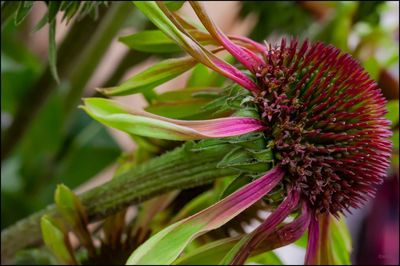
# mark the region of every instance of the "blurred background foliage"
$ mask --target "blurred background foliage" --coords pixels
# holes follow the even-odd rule
[[[54,189],[58,183],[63,183],[71,189],[75,189],[115,163],[121,154],[121,150],[114,136],[101,125],[76,108],[81,97],[91,95],[102,96],[91,90],[87,90],[88,83],[101,64],[106,64],[105,55],[111,44],[117,40],[122,30],[131,29],[137,31],[154,28],[130,3],[102,1],[98,2],[46,1],[42,2],[24,1],[17,3],[2,0],[1,54],[1,229],[6,227],[53,202]],[[241,1],[237,20],[251,16],[257,20],[249,35],[254,40],[273,42],[279,40],[281,36],[307,38],[333,44],[357,58],[379,84],[388,101],[389,117],[393,123],[393,161],[388,180],[393,191],[384,192],[396,200],[397,204],[380,206],[384,219],[373,223],[393,225],[398,219],[399,114],[398,109],[399,87],[398,83],[399,57],[399,29],[398,22],[393,15],[393,9],[398,9],[398,3],[387,1],[368,1],[364,2],[346,1],[267,1]],[[108,66],[112,72],[99,87],[109,87],[120,83],[127,72],[150,57],[148,53],[128,50],[117,63]],[[48,58],[34,54],[30,46],[30,38],[44,27],[48,32]],[[46,14],[35,26],[30,19],[34,5],[45,5]],[[67,24],[68,31],[62,40],[56,42],[55,33],[60,23]],[[192,84],[196,84],[196,80],[207,79],[208,72],[198,67],[192,76]],[[366,221],[364,226],[366,242],[373,229]],[[163,107],[156,104],[148,109],[155,112]],[[171,56],[161,54],[157,57]]]

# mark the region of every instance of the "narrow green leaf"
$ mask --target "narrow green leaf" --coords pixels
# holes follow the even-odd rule
[[[58,185],[55,194],[55,202],[58,210],[71,228],[75,232],[84,247],[88,248],[89,256],[93,257],[95,253],[95,250],[90,234],[87,229],[88,219],[84,208],[78,197],[67,187],[64,184]]]
[[[120,37],[119,40],[130,48],[138,51],[154,53],[172,53],[182,51],[180,47],[172,40],[161,31],[159,30],[146,30],[148,31],[143,31],[130,35]]]
[[[29,12],[33,6],[34,2],[35,1],[20,1],[19,4],[18,8],[16,12],[15,19],[15,24],[18,25],[22,22]],[[17,4],[15,3],[14,3],[12,4]]]
[[[49,66],[54,79],[55,79],[57,83],[60,83],[59,77],[57,71],[57,66],[56,57],[57,59],[56,50],[56,42],[55,38],[56,32],[56,21],[54,20],[50,22],[49,27],[49,49],[48,56]]]
[[[43,240],[45,244],[54,254],[60,262],[68,264],[76,264],[76,263],[68,237],[67,233],[64,229],[61,224],[52,219],[49,216],[45,215],[41,219],[41,228]]]
[[[46,25],[48,21],[48,10],[45,14],[40,20],[34,27],[32,30],[32,32],[36,32],[38,31]]]
[[[60,8],[61,1],[49,1],[48,4],[48,22],[50,23],[56,20],[56,16]]]
[[[351,237],[346,224],[344,217],[342,216],[338,221],[335,217],[331,217],[330,226],[330,238],[334,264],[341,265],[347,265],[351,264],[350,255],[352,248],[352,244]]]
[[[69,188],[62,184],[57,186],[55,193],[55,202],[59,211],[61,212],[63,216],[71,225],[73,227],[79,226],[81,224],[86,224],[87,220],[85,213],[84,208],[79,199]]]
[[[172,59],[168,59],[160,62],[152,66],[127,80],[118,86],[115,87],[98,89],[98,90],[106,95],[111,96],[119,96],[132,94],[146,91],[166,82],[176,77],[190,69],[196,65],[196,61],[189,57],[182,57],[184,58]]]

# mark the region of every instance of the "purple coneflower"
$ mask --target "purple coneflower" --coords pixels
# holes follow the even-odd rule
[[[193,58],[235,82],[252,93],[250,100],[257,106],[260,119],[231,117],[206,121],[180,121],[169,119],[157,118],[194,132],[188,133],[186,139],[233,136],[255,131],[262,131],[269,143],[274,155],[275,166],[264,175],[218,203],[226,209],[233,208],[234,204],[249,206],[280,184],[284,187],[281,197],[282,201],[273,213],[256,229],[243,240],[239,251],[229,263],[238,264],[243,263],[253,249],[263,241],[273,241],[279,236],[289,243],[296,240],[308,229],[309,235],[305,263],[312,264],[324,261],[324,256],[328,256],[325,244],[328,230],[330,215],[336,216],[353,208],[358,208],[366,199],[374,194],[376,185],[381,183],[387,169],[391,150],[389,123],[384,117],[385,111],[385,101],[375,81],[371,80],[365,70],[349,55],[330,45],[291,40],[288,44],[284,38],[278,46],[262,45],[243,37],[228,37],[218,28],[197,2],[189,2],[213,41],[229,52],[251,73],[250,77],[202,47],[183,19],[168,10],[162,2],[157,5],[180,32],[184,34],[184,39],[177,39],[176,35],[165,30],[164,32],[179,43]],[[289,215],[300,208],[301,215],[292,222],[278,228]],[[234,217],[237,213],[228,215]]]

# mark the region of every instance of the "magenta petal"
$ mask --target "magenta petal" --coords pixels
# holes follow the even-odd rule
[[[311,213],[306,203],[303,201],[301,214],[294,220],[288,224],[284,225],[277,230],[271,233],[256,249],[256,253],[260,252],[264,252],[278,248],[292,243],[300,238],[304,233],[307,229],[309,225],[311,217]]]
[[[197,132],[200,138],[213,138],[235,136],[266,129],[266,127],[263,122],[257,119],[245,117],[233,117],[221,118],[206,120],[180,120],[167,118],[146,112],[142,111],[132,111],[132,113],[136,113],[144,116],[168,122],[184,127],[189,128]]]
[[[319,234],[319,223],[315,216],[311,218],[311,219],[309,227],[308,239],[307,250],[306,249],[305,264],[308,265],[312,265],[317,263],[318,257]]]
[[[212,137],[222,137],[235,136],[245,134],[250,132],[259,131],[265,129],[265,127],[261,121],[256,119],[251,118],[233,117],[227,117],[229,118],[224,118],[208,120],[198,121],[181,121],[180,125],[189,127],[195,130],[200,132],[205,135]]]
[[[269,236],[276,228],[293,210],[297,206],[299,202],[300,194],[298,190],[292,190],[285,199],[273,213],[254,231],[250,234],[246,242],[241,247],[239,251],[235,256],[231,262],[231,264],[236,265],[244,264],[245,261],[250,254],[251,251],[255,248]]]
[[[220,42],[223,47],[227,50],[241,63],[247,68],[254,73],[258,69],[260,61],[251,56],[239,46],[238,46],[233,42],[221,31],[204,10],[200,4],[193,1],[188,2],[191,4],[195,12],[202,23],[212,36]]]

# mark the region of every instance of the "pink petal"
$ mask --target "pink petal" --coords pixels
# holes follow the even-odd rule
[[[242,117],[233,117],[221,118],[205,120],[182,120],[167,118],[143,111],[130,110],[131,113],[140,115],[168,122],[195,130],[202,138],[213,138],[235,136],[244,134],[256,131],[260,131],[266,129],[266,127],[263,122],[259,120],[254,118]]]
[[[236,265],[243,265],[250,254],[250,252],[266,239],[276,228],[297,206],[299,201],[300,195],[299,190],[292,190],[285,199],[273,213],[254,231],[249,235],[247,240],[241,247],[239,251],[235,256],[231,262],[231,264]]]
[[[221,31],[208,15],[199,3],[194,1],[189,1],[197,15],[200,20],[213,37],[217,39],[221,44],[223,46],[240,62],[247,68],[254,73],[260,66],[260,62],[262,62],[257,56],[253,56],[253,54],[245,51],[240,47],[235,44]]]
[[[318,256],[319,236],[319,223],[316,217],[314,215],[311,219],[309,227],[308,239],[307,250],[306,249],[305,264],[308,265],[312,265],[317,263],[318,261]]]

